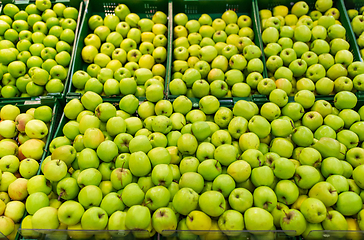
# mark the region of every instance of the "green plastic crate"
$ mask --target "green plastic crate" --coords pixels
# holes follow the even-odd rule
[[[356,41],[355,34],[352,29],[351,23],[350,22],[350,18],[348,17],[347,10],[351,9],[355,9],[359,11],[362,6],[363,8],[364,4],[364,1],[362,0],[340,0],[341,4],[345,7],[344,11],[347,16],[348,21],[349,19],[349,24],[350,30],[351,30],[353,34],[356,47],[358,48],[360,60],[363,61],[363,59],[360,53],[360,49]],[[364,91],[360,91],[357,94],[361,95],[359,96],[364,96]]]
[[[347,10],[353,9],[360,10],[360,8],[364,6],[364,1],[362,0],[339,0],[340,4],[343,5],[345,14],[346,15],[349,22],[349,27],[353,34],[354,38],[354,40],[356,40],[355,35],[355,34],[352,29],[350,19],[347,13]],[[357,48],[358,46],[358,51],[360,51],[359,46],[356,44]],[[361,58],[362,62],[363,60],[360,54],[359,55],[359,57]],[[356,43],[356,41],[354,42]]]
[[[8,104],[16,105],[19,109],[20,109],[21,113],[25,113],[28,109],[32,108],[36,108],[42,106],[48,106],[52,108],[53,110],[53,117],[50,124],[49,131],[43,154],[41,158],[41,162],[40,163],[45,159],[48,153],[48,151],[49,145],[53,138],[54,133],[56,129],[58,121],[59,121],[59,110],[60,106],[56,98],[52,96],[44,96],[44,97],[28,99],[26,100],[23,99],[15,101],[9,101],[11,100],[4,101],[0,103],[0,109],[4,106]],[[19,239],[20,237],[19,230],[15,239]],[[37,176],[40,172],[40,166],[37,173]],[[0,234],[0,239],[3,239],[1,233]],[[27,214],[26,212],[23,217],[24,218]]]
[[[349,18],[347,14],[343,0],[334,1],[333,7],[337,8],[341,14],[339,19],[343,26],[346,30],[346,39],[350,45],[349,49],[353,55],[353,61],[363,61],[360,55],[360,53],[353,30],[352,30]],[[262,33],[262,29],[261,22],[259,14],[259,10],[266,9],[272,10],[275,6],[282,5],[287,6],[289,9],[296,3],[289,0],[254,0],[255,9],[257,10],[256,17],[257,15],[257,22],[259,26],[259,32]],[[308,0],[310,1],[305,1],[309,6],[310,11],[315,10],[315,0]],[[320,95],[322,96],[317,96],[317,98],[331,98],[331,95]],[[261,33],[260,36],[261,38]]]
[[[354,58],[354,61],[361,61],[359,49],[356,43],[356,39],[351,27],[350,21],[345,8],[344,1],[338,0],[334,2],[333,7],[337,8],[340,12],[340,16],[339,20],[342,24],[346,31],[346,39],[350,45],[350,50],[353,54]],[[256,5],[257,15],[256,13],[258,23],[260,28],[259,32],[262,32],[262,28],[259,14],[259,10],[266,9],[272,10],[275,6],[282,5],[287,6],[289,9],[296,3],[289,0],[254,0],[254,4]],[[315,10],[315,0],[309,0],[305,1],[308,5],[310,10],[309,11]]]
[[[258,26],[256,13],[255,6],[252,1],[246,0],[241,1],[233,0],[201,0],[198,1],[194,0],[191,1],[187,0],[176,0],[178,1],[173,1],[171,9],[171,16],[173,17],[177,14],[182,12],[186,14],[189,20],[194,19],[198,20],[201,14],[205,13],[210,15],[212,19],[220,18],[223,13],[228,10],[234,10],[238,16],[247,15],[251,18],[252,22],[252,28],[254,32],[254,43],[262,49],[263,49],[263,44],[259,35],[259,30]],[[168,56],[171,60],[170,61],[171,65],[173,61],[173,48],[172,44],[173,40],[173,31],[170,31],[169,36],[170,42],[169,40]],[[174,99],[178,97],[177,95],[171,95],[169,91],[169,84],[172,79],[172,72],[167,78],[166,91],[168,94],[168,99]],[[228,101],[232,104],[239,99],[245,99],[249,100],[251,97],[245,98],[228,97],[219,99],[221,101]],[[262,56],[259,58],[262,60],[264,67],[263,73],[262,74],[265,79],[268,75],[265,65],[264,57],[264,53],[262,50]],[[262,95],[254,95],[254,98],[262,97]],[[190,99],[194,102],[199,101],[197,97],[196,99]],[[173,22],[171,22],[170,28],[173,29]]]
[[[42,96],[44,97],[37,98],[33,98],[28,100],[14,101],[9,101],[11,100],[1,102],[0,105],[0,109],[4,106],[10,104],[17,106],[20,109],[21,113],[25,113],[28,109],[32,108],[36,108],[42,106],[48,106],[52,108],[53,110],[53,117],[51,121],[50,126],[48,130],[48,134],[47,139],[45,146],[45,150],[43,154],[41,159],[43,160],[47,155],[47,151],[49,143],[50,143],[53,138],[54,132],[58,124],[57,125],[59,118],[59,111],[60,107],[58,102],[56,98],[52,96]]]
[[[75,72],[79,70],[86,70],[89,64],[83,62],[81,54],[82,50],[85,45],[84,43],[84,39],[88,34],[92,33],[88,26],[88,21],[91,16],[95,15],[99,15],[104,18],[107,15],[114,14],[114,10],[118,5],[122,3],[127,5],[132,13],[136,13],[142,18],[147,18],[151,19],[156,11],[160,11],[164,12],[169,17],[169,10],[167,1],[163,0],[144,0],[146,1],[138,0],[133,1],[129,0],[125,1],[115,0],[117,1],[109,0],[86,0],[85,14],[80,27],[79,31],[79,35],[77,40],[75,54],[72,68],[70,76],[70,83],[68,86],[68,94],[71,96],[81,96],[81,94],[76,92],[76,88],[72,85],[72,77]],[[167,66],[171,66],[170,65],[168,57],[166,61],[163,65],[166,67],[166,72],[165,83],[166,85],[166,79],[169,74],[170,68]],[[104,100],[107,100],[114,97],[103,97]],[[145,97],[140,97],[139,100],[145,100]],[[114,96],[119,99],[123,96]],[[170,30],[168,27],[168,33]]]
[[[42,162],[47,157],[51,155],[49,149],[49,145],[53,139],[57,137],[64,136],[63,131],[64,126],[69,120],[64,114],[61,110],[57,120],[58,124],[56,128],[52,128],[52,138],[47,141],[46,148],[47,149],[44,153],[42,157]],[[121,236],[113,236],[112,239],[128,240],[132,240],[137,239],[131,235],[132,230],[128,235],[124,237],[125,231],[119,230],[121,231],[112,231],[104,230],[100,231],[96,230],[90,231],[79,230],[71,232],[86,232],[94,236],[85,239],[93,240],[100,239],[105,239],[101,237],[108,233],[118,234]],[[58,231],[50,230],[41,230],[41,233],[38,239],[47,239],[51,240],[56,239],[72,239],[67,234],[71,231],[65,230],[56,230]],[[114,106],[118,106],[120,100],[116,98],[112,98],[102,101],[105,102],[111,102]],[[29,239],[22,236],[21,235],[22,230],[20,225],[18,232],[19,237],[17,239],[25,240]],[[75,98],[79,99],[81,97],[76,95],[77,96],[67,96],[66,103]],[[145,239],[152,239],[156,240],[159,239],[158,234],[154,234],[153,238],[142,238]],[[40,166],[37,175],[42,175],[41,168],[41,164]],[[24,217],[29,214],[25,213]],[[1,240],[1,235],[0,239]]]
[[[79,12],[78,18],[77,21],[77,26],[75,32],[75,39],[73,45],[72,44],[71,62],[70,62],[67,76],[66,80],[64,82],[64,90],[60,93],[48,93],[47,96],[53,96],[63,104],[68,88],[68,87],[70,80],[71,69],[73,65],[75,50],[76,42],[78,37],[79,27],[83,17],[84,9],[84,5],[83,1],[77,0],[51,0],[52,4],[52,6],[57,3],[62,3],[66,5],[68,7],[75,7]],[[14,3],[20,10],[24,10],[29,4],[34,3],[35,3],[35,0],[14,0],[10,3]],[[23,98],[19,97],[11,98],[4,98],[0,97],[0,102],[6,101],[10,100],[11,101],[17,100],[15,101],[30,100],[35,98],[33,97],[29,97]],[[7,2],[2,5],[1,4],[0,15],[4,14],[2,9],[4,5],[9,2]]]
[[[287,236],[282,230],[270,231],[245,231],[238,231],[241,235],[241,239],[246,239],[250,238],[259,233],[266,233],[273,234],[277,240],[281,240],[285,239],[290,240],[296,239],[297,238]],[[42,230],[42,235],[37,239],[72,239],[68,235],[69,230],[56,230],[58,231],[50,230]],[[63,132],[63,128],[65,124],[70,120],[65,117],[64,113],[61,112],[62,116],[57,127],[54,132],[53,138],[64,136]],[[152,239],[156,240],[163,239],[179,239],[178,234],[182,231],[175,231],[170,237],[165,237],[160,234],[156,234]],[[105,231],[85,231],[95,236],[86,239],[92,240],[108,232],[107,230]],[[132,240],[136,239],[129,233],[126,237],[120,236],[112,237],[112,239],[128,240]],[[109,102],[118,108],[119,99],[115,98],[111,98],[109,99],[104,99],[104,102]],[[248,101],[253,101],[260,107],[264,102],[259,99],[258,100],[252,97],[244,99]],[[224,107],[233,108],[233,105],[231,101],[225,101],[223,100],[219,103]],[[198,102],[194,101],[197,99],[192,99],[193,109],[199,109]],[[72,96],[68,95],[66,101],[68,102],[75,98],[79,99],[81,96]],[[126,232],[122,231],[109,231],[109,233],[118,233],[121,235]],[[46,151],[43,160],[48,156],[51,155],[49,151]],[[20,236],[20,240],[26,240],[29,238],[24,238]],[[241,100],[240,98],[236,98],[234,102]],[[38,174],[43,174],[39,168]],[[19,234],[21,234],[22,230],[20,227]],[[47,145],[47,149],[50,147]],[[79,231],[73,231],[76,232],[81,232]]]

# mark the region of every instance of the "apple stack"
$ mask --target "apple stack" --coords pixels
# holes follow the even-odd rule
[[[187,230],[177,233],[181,239],[191,238],[191,234],[201,235],[202,239],[209,239],[211,234],[218,235],[217,239],[225,239],[242,233],[228,231],[284,229],[288,235],[307,237],[311,230],[363,230],[364,166],[364,111],[363,100],[350,91],[341,91],[335,95],[333,103],[321,99],[305,109],[301,103],[296,101],[288,102],[288,97],[275,98],[259,107],[253,102],[240,100],[231,108],[221,106],[217,97],[209,95],[200,99],[198,108],[193,109],[191,100],[185,96],[179,96],[174,101],[160,100],[155,103],[148,101],[140,103],[134,95],[126,95],[118,102],[104,102],[101,96],[88,90],[80,99],[74,98],[65,105],[63,117],[49,148],[49,155],[41,164],[42,175],[31,177],[22,193],[29,196],[24,204],[28,213],[22,223],[22,234],[26,237],[38,237],[39,233],[31,229],[54,229],[85,230],[80,232],[68,232],[72,238],[84,238],[93,235],[86,230],[110,230],[104,236],[127,234],[116,230],[147,230],[130,233],[137,237],[151,237],[157,233],[166,236],[173,234],[173,230]],[[265,237],[271,237],[272,232]]]
[[[364,29],[364,25],[363,20],[364,22],[363,15],[364,7],[360,7],[359,11],[355,9],[351,9],[347,10],[348,15],[351,21],[351,26],[355,35],[357,38],[357,43],[360,49],[360,53],[363,59],[363,57],[364,49],[363,51],[364,46],[364,34],[363,36]],[[360,16],[359,14],[360,11]]]
[[[255,84],[263,78],[264,67],[261,48],[252,28],[252,21],[250,17],[246,15],[239,15],[232,10],[228,10],[214,20],[207,14],[203,14],[197,19],[192,19],[184,13],[179,13],[174,16],[173,44],[173,48],[172,78],[169,84],[169,91],[173,98],[179,95],[185,95],[190,98],[201,98],[210,94],[218,98],[231,97],[247,97],[251,95],[252,89],[255,89]],[[176,7],[173,8],[180,10]]]
[[[50,0],[36,0],[34,4],[27,5],[24,10],[20,10],[17,5],[11,4],[6,4],[3,8],[2,14],[0,17],[0,34],[1,38],[0,45],[0,78],[2,79],[1,90],[1,96],[5,98],[37,96],[44,95],[48,93],[62,93],[68,73],[68,69],[71,59],[72,50],[79,13],[77,9],[73,7],[67,7],[62,3],[58,3],[53,6]]]
[[[296,2],[289,11],[288,7],[283,5],[274,6],[273,11],[264,8],[259,11],[262,29],[262,40],[264,44],[264,51],[266,59],[266,65],[271,85],[275,84],[279,88],[284,90],[292,96],[301,90],[308,90],[320,95],[326,95],[333,94],[343,91],[362,91],[364,88],[361,80],[364,76],[364,66],[362,62],[359,62],[360,58],[350,27],[344,27],[348,22],[345,13],[340,13],[338,9],[333,7],[333,0],[319,0],[315,2],[315,9],[310,9],[308,4],[303,1]],[[335,4],[343,4],[340,0]]]
[[[39,163],[43,156],[45,146],[48,138],[51,121],[53,117],[53,109],[47,105],[40,106],[36,108],[32,108],[28,107],[26,112],[21,113],[21,110],[15,105],[8,104],[3,106],[0,111],[0,135],[2,140],[0,142],[0,232],[9,239],[15,239],[18,229],[26,208],[25,201],[28,196],[32,191],[30,179],[37,175],[40,164]],[[38,201],[36,198],[31,201]]]
[[[164,98],[164,79],[166,75],[166,70],[165,65],[167,57],[167,52],[166,48],[167,44],[167,15],[161,11],[156,11],[154,15],[149,17],[148,15],[141,18],[137,13],[131,13],[129,7],[124,4],[119,4],[114,10],[114,15],[107,15],[103,18],[98,15],[93,15],[88,18],[85,16],[82,28],[89,28],[92,32],[83,39],[84,45],[78,44],[82,50],[81,55],[83,62],[87,64],[81,66],[85,69],[77,71],[73,74],[72,83],[75,89],[70,91],[83,93],[90,91],[107,96],[124,96],[129,94],[133,94],[138,97],[145,97],[151,101],[156,102]]]

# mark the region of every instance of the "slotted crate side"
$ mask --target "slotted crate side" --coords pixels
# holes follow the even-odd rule
[[[136,13],[142,18],[147,18],[151,19],[156,11],[162,11],[167,15],[168,19],[167,25],[168,29],[168,32],[170,32],[169,25],[170,20],[168,2],[164,0],[144,0],[146,1],[138,0],[135,1],[131,0],[124,1],[116,0],[118,1],[106,0],[90,0],[86,2],[85,13],[81,24],[80,25],[79,33],[76,45],[74,60],[70,76],[70,82],[67,91],[69,95],[78,96],[82,95],[76,91],[77,89],[73,86],[72,81],[72,77],[75,72],[79,70],[86,70],[89,64],[83,62],[81,54],[83,47],[85,46],[84,41],[88,34],[92,33],[88,26],[88,21],[91,16],[95,15],[99,15],[103,18],[108,15],[114,14],[114,10],[118,5],[122,3],[127,5],[132,13]],[[168,62],[171,61],[167,58],[165,63],[163,64],[166,68],[165,86],[167,81],[166,79],[169,73],[171,64]],[[146,97],[139,97],[139,100],[144,100]],[[116,96],[116,98],[121,98],[121,96]],[[103,97],[104,100],[107,97]],[[168,50],[168,47],[165,48]]]
[[[79,12],[77,20],[77,24],[75,32],[75,38],[72,46],[71,61],[68,70],[66,79],[64,82],[64,90],[60,93],[48,93],[47,96],[51,96],[56,98],[59,102],[63,104],[66,95],[68,90],[68,86],[70,83],[70,79],[74,57],[76,45],[77,40],[80,27],[84,14],[84,2],[77,0],[51,0],[52,6],[57,3],[62,3],[69,7],[75,7]],[[24,10],[28,5],[35,2],[35,0],[12,0],[5,3],[12,3],[16,5],[20,10]],[[34,99],[34,97],[26,97],[24,98],[20,97],[10,98],[6,98],[0,97],[0,102],[5,101],[12,101],[16,100],[21,101]],[[3,13],[3,6],[6,4],[3,2],[0,9],[0,15],[4,14]]]
[[[362,6],[363,8],[364,4],[364,1],[362,0],[339,0],[342,1],[344,6],[345,6],[346,10],[353,9],[355,9],[359,11]]]
[[[252,1],[246,0],[241,1],[231,0],[224,1],[220,0],[203,0],[201,1],[178,0],[172,1],[171,12],[171,20],[177,14],[182,12],[186,14],[189,20],[192,19],[198,20],[201,15],[205,13],[211,16],[212,19],[220,18],[223,13],[228,10],[232,10],[236,12],[238,16],[247,15],[251,18],[252,22],[252,27],[254,34],[254,43],[262,49],[263,49],[263,45],[259,31],[257,18],[255,6]],[[170,60],[171,65],[173,61],[173,48],[172,44],[173,40],[173,20],[170,27],[172,29],[169,33],[170,44],[168,50],[168,57]],[[177,95],[171,95],[169,89],[169,84],[172,80],[172,73],[167,77],[166,91],[168,95],[168,99],[174,99],[178,97]],[[265,59],[263,50],[260,59],[262,60],[264,68],[262,74],[264,78],[268,77],[264,59]],[[246,99],[244,98],[238,98],[229,97],[218,99],[221,101],[228,101],[232,104],[239,99]],[[198,102],[200,100],[197,98],[190,100],[194,102]],[[254,98],[262,97],[262,95],[254,95]],[[246,98],[249,100],[250,97]]]

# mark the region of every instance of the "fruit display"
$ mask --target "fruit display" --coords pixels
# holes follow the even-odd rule
[[[363,51],[364,45],[364,37],[362,34],[364,31],[364,27],[362,22],[363,20],[363,15],[362,15],[364,10],[363,6],[357,9],[353,8],[353,6],[346,6],[348,16],[351,22],[351,26],[355,35],[357,44],[360,49],[360,53],[362,58],[363,58],[364,49]],[[349,3],[344,3],[347,4],[351,4]]]
[[[140,5],[131,3],[127,5],[124,4],[114,5],[115,9],[109,9],[113,14],[107,14],[104,18],[100,16],[99,10],[98,1],[88,5],[88,12],[84,17],[79,38],[77,59],[73,71],[71,92],[84,93],[88,91],[92,91],[103,96],[124,96],[130,94],[140,97],[145,97],[149,100],[155,102],[164,98],[164,79],[166,75],[167,45],[167,36],[168,32],[167,23],[167,15],[162,11],[157,10],[150,5],[153,12],[149,14],[141,13]],[[152,82],[160,83],[155,85],[150,86]],[[144,12],[152,12],[149,9]],[[168,4],[164,3],[165,9]],[[136,13],[130,11],[135,9]],[[161,6],[158,9],[164,10]]]
[[[0,59],[1,97],[5,98],[24,97],[29,97],[45,95],[49,93],[56,94],[62,94],[67,84],[68,76],[68,71],[72,56],[73,43],[75,39],[75,34],[78,23],[79,13],[75,7],[67,7],[62,3],[57,3],[53,5],[50,0],[37,0],[33,3],[29,4],[7,4],[3,6],[0,18]]]
[[[341,91],[352,91],[354,92],[363,90],[362,80],[364,71],[358,49],[355,43],[355,39],[349,24],[346,14],[341,10],[344,8],[342,1],[335,1],[335,6],[332,0],[318,0],[309,4],[303,1],[299,1],[289,8],[285,5],[276,5],[270,9],[266,9],[266,4],[262,6],[258,0],[257,3],[259,10],[259,16],[261,23],[261,36],[264,46],[264,52],[266,59],[266,65],[269,77],[273,80],[269,80],[269,84],[275,84],[278,88],[282,89],[292,96],[301,90],[308,90],[313,92],[318,95],[332,95]]]
[[[82,2],[79,11],[71,5],[41,0],[30,3],[3,4],[0,17],[0,74],[2,81],[0,92],[3,98],[30,97],[30,101],[0,100],[0,235],[10,239],[202,239],[321,239],[329,237],[344,239],[361,239],[364,235],[364,82],[364,63],[360,55],[364,8],[352,2],[326,0],[270,2],[266,0],[162,1],[129,1],[93,0]],[[60,95],[40,97],[49,93]]]
[[[45,100],[40,104],[2,104],[0,107],[0,133],[1,137],[0,146],[0,232],[9,239],[15,239],[20,224],[26,209],[26,203],[25,201],[31,192],[34,185],[43,181],[41,180],[29,181],[38,174],[40,163],[45,157],[44,149],[48,148],[48,145],[51,140],[51,133],[53,130],[54,115],[58,108],[54,100]],[[34,199],[30,201],[38,201]]]
[[[96,233],[87,230],[110,230],[102,236],[109,239],[111,235],[130,234],[137,238],[150,237],[158,233],[165,237],[174,234],[174,230],[181,230],[176,233],[180,239],[210,238],[208,234],[218,234],[216,239],[225,239],[243,234],[242,230],[284,230],[288,236],[308,236],[311,230],[362,230],[363,200],[363,166],[364,156],[363,141],[364,101],[351,92],[343,91],[336,94],[333,102],[318,99],[312,106],[304,108],[299,101],[278,100],[274,98],[259,106],[253,102],[239,100],[232,106],[222,106],[216,97],[209,95],[200,99],[198,108],[192,108],[192,102],[185,96],[179,96],[172,102],[163,99],[155,103],[148,101],[141,102],[133,95],[124,96],[120,101],[106,102],[96,93],[88,91],[80,98],[70,99],[64,109],[64,115],[49,147],[49,155],[41,164],[42,175],[30,178],[29,182],[36,178],[46,180],[34,186],[25,203],[28,214],[21,223],[23,237],[35,237],[41,234],[33,229],[68,229],[71,238],[84,238]],[[282,90],[276,89],[271,92],[271,96]],[[266,232],[264,237],[271,237],[272,232]],[[208,230],[219,230],[212,233]],[[80,232],[70,230],[86,230]]]
[[[170,53],[172,65],[172,74],[171,79],[168,85],[170,98],[175,98],[180,95],[184,95],[190,98],[201,98],[208,95],[214,96],[218,98],[233,97],[246,97],[256,93],[254,85],[265,77],[265,67],[263,61],[261,48],[254,21],[255,20],[252,7],[252,2],[248,1],[228,5],[227,7],[225,2],[213,2],[217,5],[209,11],[215,11],[211,15],[204,13],[209,6],[205,8],[201,5],[198,9],[198,14],[188,14],[180,11],[189,7],[188,2],[182,2],[186,7],[176,2],[173,8],[173,52]],[[224,9],[220,14],[215,14],[219,8]]]

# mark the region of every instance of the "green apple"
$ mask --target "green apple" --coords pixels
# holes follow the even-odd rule
[[[292,233],[293,232],[286,232],[286,234],[296,236],[300,235],[306,230],[306,226],[307,226],[306,220],[302,213],[300,211],[293,209],[288,210],[290,211],[285,212],[285,214],[281,216],[280,224],[282,228],[282,230],[296,230]]]
[[[264,209],[256,207],[252,207],[252,208],[247,209],[244,214],[245,224],[246,229],[249,230],[269,230],[273,229],[274,225],[272,216],[269,212]]]
[[[74,225],[80,222],[80,221],[85,210],[84,209],[81,204],[77,202],[72,200],[68,200],[61,205],[58,210],[58,215],[60,223],[62,223],[68,225]]]
[[[58,218],[58,211],[56,208],[50,207],[44,207],[35,212],[32,218],[32,227],[35,229],[56,229],[58,228],[60,224]]]
[[[177,227],[177,220],[175,212],[170,208],[158,208],[154,213],[152,217],[152,223],[155,230],[163,235],[166,236],[173,234],[173,231],[167,231],[170,230],[175,230]]]

